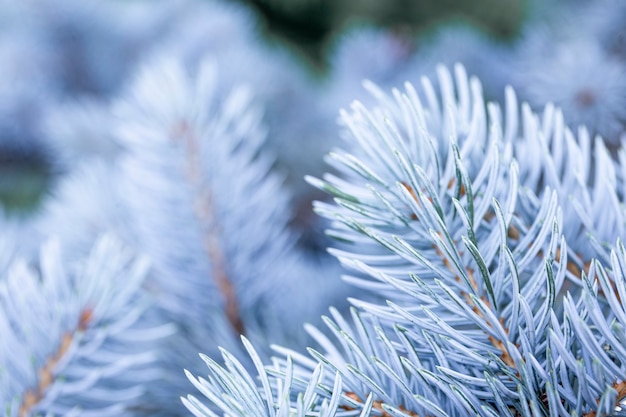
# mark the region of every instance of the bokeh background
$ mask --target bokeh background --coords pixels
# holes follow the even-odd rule
[[[385,1],[367,0],[347,0],[343,1],[321,0],[239,0],[243,4],[249,5],[262,15],[268,35],[285,42],[298,51],[316,68],[322,72],[328,68],[329,51],[335,38],[351,25],[368,24],[415,35],[431,30],[438,25],[445,24],[451,21],[465,22],[502,40],[512,39],[519,34],[524,17],[532,13],[532,3],[522,0],[481,0],[469,2],[460,0],[426,1],[396,0]]]
[[[97,16],[98,2],[51,1],[47,2],[25,1],[22,10],[5,1],[2,8],[0,51],[0,63],[7,86],[17,78],[20,90],[14,84],[5,88],[0,109],[2,125],[0,148],[0,202],[6,211],[15,214],[25,214],[38,207],[61,171],[53,151],[39,120],[50,98],[47,89],[64,90],[64,102],[68,97],[102,97],[114,90],[116,85],[122,83],[130,68],[117,62],[102,63],[98,55],[124,62],[133,60],[132,55],[143,51],[126,50],[121,56],[114,56],[126,37],[139,49],[151,43],[137,37],[151,37],[150,27],[159,10],[168,8],[164,1],[155,1],[144,10],[126,10],[132,17],[126,24],[130,26],[142,21],[145,28],[128,28],[114,16],[118,11],[109,11],[109,16]],[[461,0],[434,0],[422,1],[400,0],[383,1],[369,0],[230,0],[254,13],[259,36],[264,43],[281,45],[296,57],[305,72],[317,82],[330,76],[334,49],[344,33],[354,27],[381,27],[408,39],[451,23],[467,24],[503,42],[510,42],[518,36],[525,18],[530,15],[532,5],[522,0],[481,0],[469,2]],[[47,66],[55,60],[57,68]]]

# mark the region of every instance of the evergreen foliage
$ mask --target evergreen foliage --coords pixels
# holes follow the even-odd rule
[[[147,258],[138,258],[110,237],[102,237],[79,268],[68,268],[63,259],[58,241],[51,241],[43,244],[38,265],[29,265],[23,260],[16,259],[2,271],[0,283],[0,329],[2,336],[2,346],[0,352],[0,399],[6,416],[57,415],[114,416],[131,415],[130,409],[139,405],[146,386],[157,376],[155,343],[173,331],[170,324],[153,324],[145,317],[149,301],[139,290],[145,281],[148,265]]]
[[[626,311],[625,180],[626,99],[623,4],[613,0],[589,2],[528,1],[528,16],[518,36],[504,40],[454,20],[413,34],[402,17],[388,28],[354,24],[338,33],[327,52],[328,71],[318,74],[267,33],[255,10],[218,0],[33,0],[0,4],[0,188],[0,406],[5,417],[48,416],[349,416],[626,416]],[[14,201],[38,199],[42,203],[16,213]],[[292,8],[306,10],[313,2],[303,0]]]
[[[369,87],[380,103],[370,111],[357,101],[342,117],[353,146],[350,152],[333,152],[328,160],[339,174],[309,181],[333,195],[335,204],[317,203],[316,212],[333,220],[332,234],[351,246],[331,252],[354,274],[345,278],[357,288],[384,296],[384,303],[354,299],[350,321],[335,312],[326,321],[329,336],[310,328],[323,350],[309,349],[309,358],[280,348],[281,358],[266,367],[256,360],[259,382],[247,375],[231,355],[224,352],[224,367],[205,357],[211,373],[208,380],[189,376],[196,387],[228,416],[321,415],[369,415],[376,410],[386,416],[501,416],[578,416],[619,415],[626,392],[624,385],[624,305],[626,251],[620,239],[624,207],[617,203],[623,190],[623,166],[613,161],[599,139],[591,153],[589,135],[582,129],[577,139],[564,125],[560,112],[549,105],[540,117],[523,104],[520,112],[513,90],[508,88],[506,108],[484,103],[478,79],[468,79],[462,66],[455,66],[454,77],[442,66],[438,71],[440,89],[437,93],[427,78],[422,80],[425,95],[421,97],[410,83],[388,96],[370,83]],[[191,395],[184,402],[196,416],[215,415]],[[576,203],[592,198],[587,206]]]
[[[118,133],[127,154],[120,160],[123,194],[130,211],[137,243],[154,261],[154,278],[151,285],[166,320],[179,324],[179,334],[165,350],[167,365],[173,369],[168,381],[181,381],[181,369],[190,365],[189,356],[180,352],[200,352],[209,339],[236,350],[236,335],[242,334],[267,345],[269,340],[293,345],[305,343],[306,337],[299,324],[306,320],[313,320],[327,305],[319,303],[321,292],[312,285],[315,272],[321,272],[294,251],[294,238],[286,228],[289,217],[287,196],[281,186],[281,177],[270,171],[273,161],[260,151],[266,136],[259,106],[253,105],[250,91],[244,87],[221,95],[216,65],[211,62],[200,63],[196,74],[188,76],[180,65],[168,60],[156,60],[140,72],[126,99],[116,106],[119,123]],[[216,294],[211,297],[198,297],[198,294]],[[340,295],[329,293],[330,298]]]

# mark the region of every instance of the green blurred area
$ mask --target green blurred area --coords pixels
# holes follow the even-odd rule
[[[508,39],[516,35],[527,12],[527,2],[522,0],[336,0],[230,0],[253,6],[264,18],[268,35],[284,41],[306,58],[317,69],[324,70],[326,66],[327,51],[329,44],[335,36],[348,26],[357,23],[370,23],[378,26],[392,28],[417,34],[429,30],[440,23],[450,20],[465,21],[497,38]]]
[[[1,208],[6,214],[18,216],[27,215],[37,208],[49,189],[51,181],[53,180],[52,169],[49,162],[43,155],[37,154],[26,155],[22,153],[4,149],[0,149],[0,202]]]

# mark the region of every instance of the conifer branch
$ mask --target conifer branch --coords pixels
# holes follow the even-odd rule
[[[175,141],[181,140],[186,148],[187,176],[195,192],[194,212],[201,226],[205,250],[210,261],[211,269],[210,275],[224,300],[224,311],[231,326],[237,334],[245,334],[244,325],[239,310],[237,297],[234,286],[228,274],[228,268],[226,256],[222,247],[222,243],[225,239],[217,217],[217,209],[212,203],[215,198],[210,188],[204,182],[202,175],[202,164],[201,157],[202,153],[196,136],[186,120],[182,120],[171,135]]]
[[[78,410],[105,416],[130,415],[132,409],[139,406],[144,391],[143,384],[156,376],[151,368],[155,363],[155,344],[173,331],[169,325],[154,325],[147,318],[148,301],[139,291],[148,267],[145,259],[135,257],[110,237],[102,237],[94,247],[88,258],[83,261],[77,271],[64,265],[58,243],[50,242],[43,246],[36,270],[28,269],[22,261],[16,260],[10,270],[0,278],[0,336],[3,341],[3,348],[0,352],[0,401],[5,402],[7,416],[20,417],[39,414],[70,415]],[[124,342],[132,342],[130,347]]]
[[[28,417],[35,406],[43,400],[46,392],[53,384],[55,380],[55,368],[68,352],[71,346],[75,341],[87,328],[90,324],[93,312],[90,308],[86,308],[81,312],[78,324],[73,332],[67,332],[62,335],[59,347],[46,361],[37,373],[38,378],[38,382],[36,387],[28,389],[23,396],[22,402],[19,408],[19,417]]]
[[[580,237],[587,231],[606,233],[606,223],[574,203],[575,210],[563,205],[563,196],[579,195],[584,201],[595,186],[575,181],[559,165],[566,159],[560,152],[579,153],[556,111],[544,117],[544,127],[522,105],[523,139],[508,126],[518,126],[516,103],[508,89],[506,131],[501,131],[499,110],[490,104],[485,110],[479,82],[466,79],[462,68],[455,67],[456,85],[445,68],[439,69],[440,98],[426,79],[423,84],[428,106],[423,105],[414,89],[408,84],[404,94],[394,90],[392,98],[370,85],[381,106],[368,110],[358,103],[342,116],[354,142],[353,154],[332,153],[330,161],[340,176],[328,175],[323,180],[309,179],[312,184],[334,195],[336,205],[317,204],[318,213],[333,220],[334,234],[353,245],[331,251],[345,266],[358,274],[346,279],[364,290],[373,290],[387,302],[355,300],[351,323],[336,313],[325,322],[336,341],[331,341],[320,331],[310,329],[325,351],[309,350],[312,360],[281,349],[295,359],[302,376],[289,385],[307,391],[313,383],[329,399],[329,380],[314,382],[306,380],[317,364],[343,377],[341,408],[346,411],[362,410],[363,398],[370,397],[370,408],[384,415],[466,415],[523,417],[553,415],[599,415],[612,413],[623,398],[619,385],[626,370],[626,353],[619,341],[623,337],[620,295],[626,288],[622,271],[626,251],[612,252]],[[280,359],[267,371],[279,385],[291,376],[291,365]],[[543,160],[528,159],[528,149],[543,149]],[[612,259],[606,270],[591,258]],[[609,225],[621,217],[620,212],[608,218]],[[613,198],[615,180],[606,192]],[[545,151],[554,146],[555,156]],[[557,127],[548,125],[553,116]]]

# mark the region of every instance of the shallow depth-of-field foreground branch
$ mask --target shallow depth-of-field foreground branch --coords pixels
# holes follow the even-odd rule
[[[357,288],[380,297],[366,300],[353,299],[352,316],[344,317],[334,311],[326,321],[327,331],[308,327],[322,348],[309,350],[309,357],[277,347],[278,358],[264,366],[249,343],[245,343],[256,365],[256,377],[248,376],[229,353],[224,352],[225,366],[205,357],[210,371],[209,378],[189,377],[209,400],[206,406],[193,395],[183,400],[196,416],[214,416],[207,406],[217,406],[229,416],[372,416],[583,416],[622,415],[620,406],[626,397],[626,342],[625,280],[626,251],[620,239],[624,234],[624,153],[613,159],[599,138],[593,141],[583,128],[576,135],[566,128],[560,111],[549,104],[542,115],[533,114],[525,103],[519,106],[513,90],[507,88],[505,109],[484,102],[480,83],[457,64],[452,74],[444,67],[438,68],[437,89],[425,78],[419,87],[408,85],[387,95],[372,84],[366,85],[379,102],[369,110],[356,101],[342,116],[352,148],[331,153],[328,159],[335,172],[309,182],[334,196],[334,204],[317,203],[316,212],[334,222],[330,232],[343,243],[331,251],[352,274],[344,278]]]

